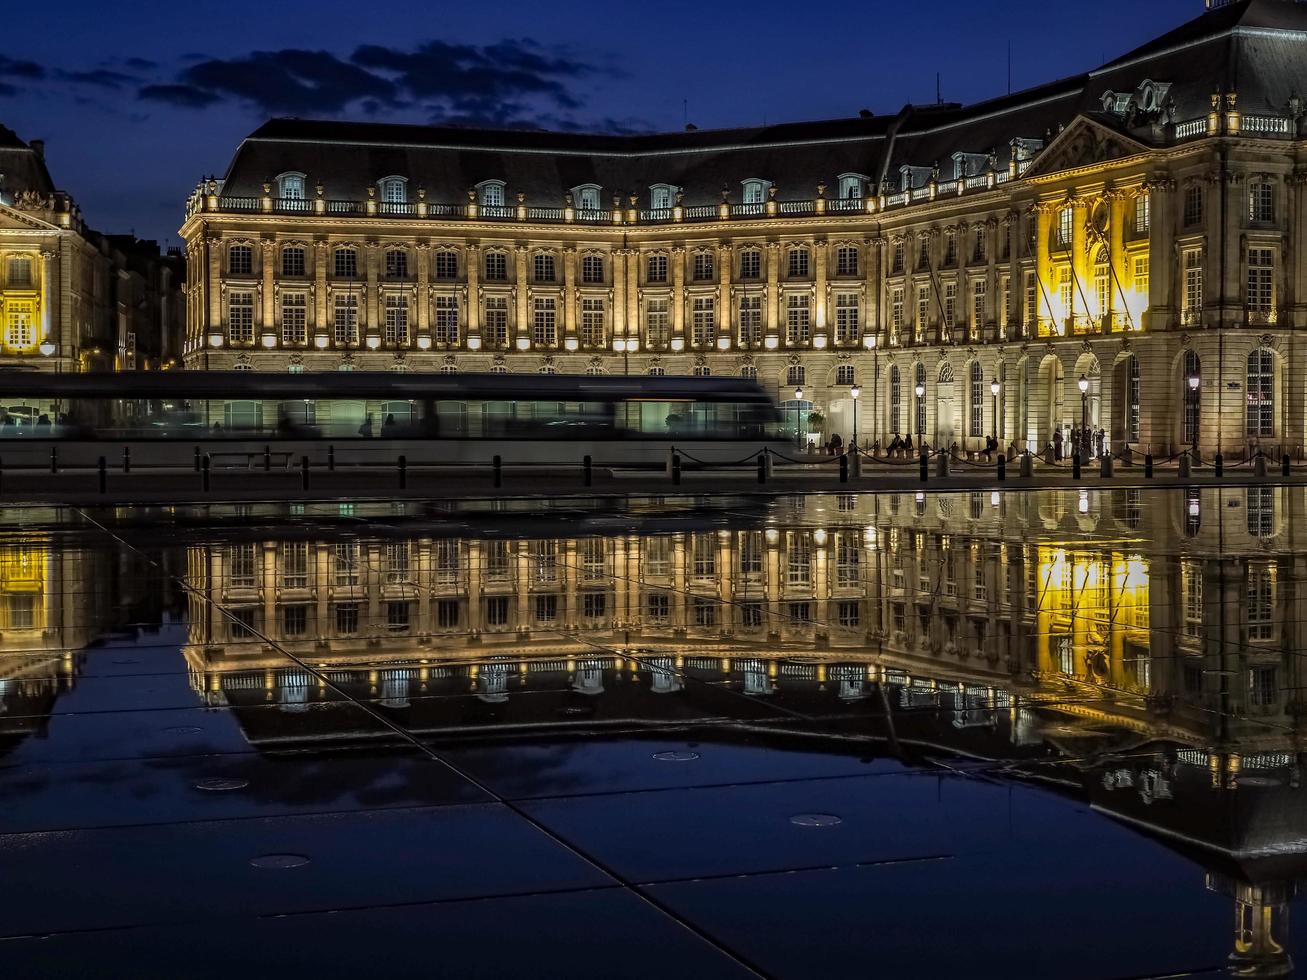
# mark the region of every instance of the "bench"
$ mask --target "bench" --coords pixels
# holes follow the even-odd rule
[[[229,451],[208,453],[212,465],[217,468],[243,468],[251,470],[262,466],[265,458],[265,453],[261,451],[237,452]],[[290,469],[294,454],[288,451],[273,451],[267,454],[273,466],[283,469]]]

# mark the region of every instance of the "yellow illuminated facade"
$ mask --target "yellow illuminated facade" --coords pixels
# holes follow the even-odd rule
[[[1307,220],[1300,170],[1303,100],[1276,89],[1261,62],[1244,66],[1259,86],[1229,90],[1214,59],[1275,57],[1266,47],[1226,51],[1230,17],[1215,9],[1191,26],[1190,57],[1181,62],[1165,39],[1084,76],[981,105],[908,107],[898,116],[630,138],[501,133],[274,120],[245,140],[226,176],[202,181],[189,201],[183,231],[189,257],[187,365],[198,368],[754,376],[819,440],[836,433],[884,445],[896,434],[975,451],[992,435],[1004,445],[1039,451],[1084,422],[1116,450],[1274,452],[1307,442],[1307,410],[1290,337],[1307,323],[1307,272],[1296,237]],[[1282,3],[1293,24],[1265,43],[1291,59],[1307,56],[1307,13]],[[591,182],[558,186],[558,160]]]

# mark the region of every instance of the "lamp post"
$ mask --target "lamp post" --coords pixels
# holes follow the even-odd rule
[[[1000,389],[1000,384],[995,376],[991,381],[990,388],[992,399],[994,440],[997,445],[999,439],[999,421],[997,409],[997,400]]]
[[[1198,408],[1199,402],[1200,377],[1196,372],[1187,377],[1187,381],[1190,404],[1189,420],[1191,431],[1193,461],[1196,463],[1198,459],[1199,415]]]
[[[857,420],[857,405],[859,396],[861,391],[858,385],[854,384],[849,391],[853,402],[853,430],[852,443],[853,447],[857,446],[858,429]]]
[[[1077,453],[1082,461],[1087,458],[1084,450],[1087,443],[1087,394],[1089,387],[1089,382],[1086,376],[1082,374],[1078,381],[1078,385],[1081,395],[1082,407],[1079,446]]]
[[[795,388],[795,404],[796,426],[796,448],[803,449],[803,442],[801,430],[801,404],[803,397],[803,390],[801,386]]]
[[[916,417],[918,440],[918,451],[922,452],[923,426],[923,416],[925,385],[919,381],[915,386],[914,390],[916,397],[916,402],[914,405],[914,413]]]

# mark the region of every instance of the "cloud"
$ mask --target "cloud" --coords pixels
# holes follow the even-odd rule
[[[91,85],[105,88],[118,89],[128,84],[136,84],[138,79],[123,73],[107,69],[101,68],[87,71],[61,71],[57,73],[60,79],[74,83]]]
[[[138,93],[138,99],[168,103],[179,107],[201,109],[221,100],[220,96],[193,86],[180,84],[153,84],[142,87]]]
[[[255,52],[230,58],[202,57],[181,69],[171,83],[144,85],[138,97],[186,108],[206,108],[221,100],[238,103],[263,114],[336,115],[352,109],[370,117],[403,117],[424,109],[429,117],[464,125],[516,126],[540,115],[581,110],[584,104],[571,88],[579,78],[616,73],[562,49],[544,46],[529,38],[507,39],[483,46],[428,40],[410,49],[363,44],[346,56],[320,50],[288,49]]]
[[[159,67],[158,63],[149,59],[138,57],[129,57],[121,61],[125,66],[137,71],[150,71]]]
[[[44,78],[46,74],[45,68],[37,63],[25,60],[13,59],[0,54],[0,77],[21,78],[32,80],[38,80]]]
[[[8,83],[0,82],[0,97],[18,96],[19,92],[18,88]]]

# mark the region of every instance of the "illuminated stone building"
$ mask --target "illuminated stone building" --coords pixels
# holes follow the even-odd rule
[[[1307,129],[1307,81],[1295,67],[1307,62],[1307,7],[1282,0],[1243,0],[1219,7],[1096,70],[979,104],[908,106],[896,114],[758,128],[617,137],[273,119],[242,142],[224,177],[203,180],[187,203],[189,366],[279,371],[368,370],[706,374],[757,377],[796,418],[820,412],[825,434],[859,432],[861,443],[901,434],[974,448],[991,434],[1019,448],[1046,446],[1054,430],[1087,423],[1104,430],[1113,446],[1243,451],[1303,444],[1307,417],[1295,331],[1307,324],[1307,198],[1299,156]]]
[[[185,279],[181,255],[161,256],[156,243],[139,241],[132,236],[105,236],[89,228],[71,194],[57,189],[46,166],[43,140],[24,141],[0,125],[0,369],[67,372],[156,368],[178,360],[184,311],[181,288]],[[5,399],[6,412],[18,426],[37,421],[42,413],[53,419],[54,404],[16,406]]]

